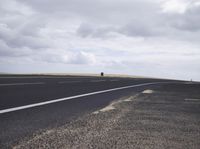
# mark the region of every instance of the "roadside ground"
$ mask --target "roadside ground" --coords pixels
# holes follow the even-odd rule
[[[31,137],[26,138],[14,146],[14,148],[71,148],[69,149],[80,148],[84,149],[89,148],[116,148],[155,149],[169,148],[184,149],[199,149],[200,147],[200,84],[189,84],[167,84],[149,88],[139,93],[133,92],[132,96],[124,97],[115,101],[114,101],[102,109],[93,112],[67,124],[57,128],[46,130],[44,132],[36,133]]]

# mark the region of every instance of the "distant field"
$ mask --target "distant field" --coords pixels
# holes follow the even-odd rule
[[[23,74],[18,74],[20,73],[14,74],[4,73],[0,73],[0,77],[6,76],[4,77],[13,76],[76,76],[74,77],[79,76],[92,76],[96,77],[100,76],[100,72],[99,74],[85,73],[37,73],[29,74],[31,73]],[[138,76],[133,75],[117,74],[104,74],[105,77],[116,77],[131,78],[152,78],[154,77]]]

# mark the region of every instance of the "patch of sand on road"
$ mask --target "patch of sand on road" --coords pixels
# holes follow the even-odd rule
[[[124,102],[128,102],[132,101],[133,97],[132,96],[130,97],[125,99]]]
[[[97,111],[93,112],[93,114],[98,114],[100,112],[104,112],[112,110],[114,110],[116,108],[112,105],[114,104],[111,104]]]
[[[93,114],[97,114],[101,112],[105,112],[110,111],[116,109],[116,105],[117,105],[123,102],[130,102],[134,100],[132,99],[134,99],[140,94],[136,94],[136,95],[124,98],[120,100],[112,102],[112,103],[105,107],[97,111],[93,112]]]
[[[145,90],[141,93],[146,94],[150,94],[154,93],[154,91],[149,89]]]
[[[112,103],[105,107],[97,111],[93,112],[93,114],[97,114],[101,112],[105,112],[116,109],[115,106],[116,104],[117,106],[117,104],[122,102],[122,100],[120,100],[118,101],[112,102]]]

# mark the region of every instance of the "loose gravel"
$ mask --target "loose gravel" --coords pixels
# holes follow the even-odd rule
[[[18,144],[12,147],[18,149],[40,148],[41,149],[45,148],[74,149],[109,149],[113,148],[120,149],[124,148],[127,149],[168,149],[172,148],[179,149],[200,149],[200,101],[186,101],[183,99],[192,98],[200,98],[200,93],[196,90],[200,89],[199,85],[193,90],[193,84],[185,84],[177,88],[177,85],[167,85],[154,88],[152,94],[143,94],[142,92],[138,94],[134,94],[131,96],[122,98],[112,103],[103,109],[100,109],[82,117],[78,118],[78,119],[60,127],[48,130],[41,133],[36,133],[30,138],[26,138]]]

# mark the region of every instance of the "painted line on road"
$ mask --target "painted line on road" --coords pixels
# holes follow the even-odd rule
[[[43,82],[34,82],[32,83],[10,83],[4,84],[0,84],[0,86],[11,86],[24,85],[31,85],[42,84],[46,84]]]
[[[107,80],[92,80],[89,82],[105,82]]]
[[[83,81],[61,81],[57,83],[61,84],[74,83],[79,83]]]
[[[120,80],[109,80],[112,82],[118,81]]]
[[[187,101],[200,101],[200,99],[189,98],[187,98],[183,100]]]
[[[159,84],[170,83],[168,82],[155,82],[153,83],[145,83],[134,85],[127,86],[121,87],[110,89],[99,91],[87,93],[79,95],[77,95],[69,97],[61,98],[49,101],[42,102],[33,104],[31,104],[23,106],[17,107],[1,110],[0,109],[0,114],[16,111],[20,110],[27,109],[40,106],[49,104],[54,103],[55,103],[68,100],[82,97],[98,94],[103,93],[114,91],[121,90],[125,89],[138,87],[143,86],[152,85]]]

